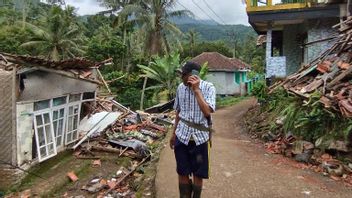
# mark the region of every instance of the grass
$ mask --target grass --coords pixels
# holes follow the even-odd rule
[[[237,97],[233,96],[229,96],[225,97],[217,97],[216,100],[216,105],[217,109],[226,107],[231,106],[238,103],[239,102],[243,100],[249,98],[246,96]]]

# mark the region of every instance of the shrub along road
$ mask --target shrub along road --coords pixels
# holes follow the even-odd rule
[[[234,198],[295,198],[299,197],[340,198],[348,198],[352,197],[352,188],[345,187],[343,183],[335,181],[318,173],[307,170],[300,169],[297,163],[280,155],[272,155],[265,153],[262,143],[256,143],[250,140],[241,125],[241,120],[248,109],[255,104],[255,100],[251,99],[247,99],[233,106],[218,110],[214,115],[214,125],[216,132],[213,137],[213,147],[211,151],[211,178],[204,182],[204,188],[202,194],[202,198]],[[157,198],[174,198],[179,197],[175,161],[173,152],[166,144],[160,158],[156,180]]]

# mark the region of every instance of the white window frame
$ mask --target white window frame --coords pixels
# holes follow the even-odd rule
[[[68,101],[68,97],[67,95],[65,96],[60,96],[62,97],[66,97],[66,101],[65,104],[60,105],[56,106],[54,106],[53,101],[55,98],[52,99],[51,98],[51,102],[50,107],[51,105],[52,121],[53,119],[52,124],[54,129],[54,111],[58,111],[58,117],[59,115],[59,111],[62,109],[64,109],[63,124],[62,128],[61,141],[60,145],[59,147],[56,141],[57,137],[55,135],[55,140],[57,147],[58,151],[60,148],[60,150],[65,146],[64,141],[64,140],[66,136],[66,125],[67,111]],[[57,129],[58,127],[60,125],[57,125]],[[55,134],[55,129],[54,131],[54,136]],[[60,98],[61,97],[56,97],[56,98]],[[61,119],[56,119],[59,120]]]
[[[57,155],[56,142],[55,136],[53,128],[52,120],[52,116],[51,109],[49,108],[41,110],[38,111],[35,111],[34,116],[34,125],[36,140],[37,150],[37,154],[39,161],[40,162],[41,162],[50,158],[56,155]],[[49,116],[50,124],[49,122],[50,127],[51,133],[50,133],[53,139],[54,154],[48,155],[42,158],[40,150],[39,139],[38,132],[38,128],[36,116],[39,116],[39,114],[42,118],[43,120],[43,115],[45,114],[49,114]],[[44,120],[41,121],[43,121],[43,125],[42,125],[44,133],[45,143],[45,147],[47,155],[48,153],[48,146],[45,128]]]
[[[65,146],[70,144],[78,140],[79,135],[78,132],[78,127],[80,123],[80,117],[81,107],[83,95],[83,93],[80,93],[80,100],[72,102],[69,102],[67,105],[67,109],[66,120],[67,120],[66,124],[65,141]],[[68,133],[73,133],[74,130],[70,131],[72,132],[67,131],[69,130],[68,124],[69,118],[69,108],[75,106],[78,105],[77,122],[77,128],[75,130],[77,130],[76,136],[74,139],[72,136],[72,140],[68,142],[67,139],[67,137]],[[72,126],[73,126],[74,120],[73,118],[72,122]],[[69,94],[68,96],[68,102],[69,100]]]

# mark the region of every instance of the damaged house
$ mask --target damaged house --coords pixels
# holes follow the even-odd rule
[[[25,168],[36,162],[41,162],[55,156],[59,152],[76,142],[79,139],[78,128],[80,121],[89,111],[91,104],[94,104],[99,84],[101,84],[96,63],[83,59],[75,59],[60,61],[51,61],[35,57],[21,56],[0,53],[0,142],[1,176],[0,183],[11,183],[10,181],[14,179],[16,180],[10,172],[17,171],[10,168],[16,166]]]
[[[258,34],[266,36],[261,37],[262,43],[265,43],[266,49],[266,78],[275,77],[285,77],[293,73],[297,72],[301,65],[310,63],[314,58],[318,56],[324,51],[332,46],[338,33],[335,29],[331,28],[333,25],[337,24],[347,16],[346,9],[347,5],[346,0],[246,0],[249,22]]]

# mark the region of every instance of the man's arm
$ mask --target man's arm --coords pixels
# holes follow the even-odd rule
[[[191,84],[191,87],[194,93],[198,104],[201,110],[205,117],[210,117],[210,115],[213,111],[213,110],[209,105],[204,98],[204,97],[199,87],[200,81],[200,79],[199,78],[195,76],[191,76],[188,82]]]
[[[179,113],[180,112],[176,111],[176,115],[174,127],[172,135],[170,139],[170,148],[173,149],[174,149],[174,146],[176,138],[176,131],[178,124],[180,120]]]

